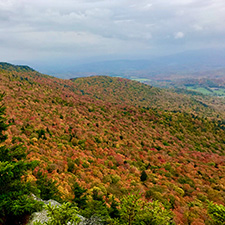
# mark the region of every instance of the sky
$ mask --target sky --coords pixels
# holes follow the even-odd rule
[[[60,0],[0,0],[0,61],[9,62],[21,62],[29,64],[35,61],[37,62],[54,63],[61,61],[74,61],[78,62],[83,60],[103,59],[148,58],[163,55],[167,55],[183,51],[208,48],[225,48],[225,0]]]

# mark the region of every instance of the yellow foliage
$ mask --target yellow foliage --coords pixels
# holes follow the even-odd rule
[[[31,139],[32,141],[37,142],[39,140],[35,137]]]

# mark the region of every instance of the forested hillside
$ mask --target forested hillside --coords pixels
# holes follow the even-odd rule
[[[58,190],[60,198],[69,201],[74,199],[74,184],[87,190],[87,197],[96,192],[109,205],[114,197],[118,203],[124,195],[137,192],[141,194],[144,201],[158,201],[167,209],[173,212],[175,224],[210,224],[210,218],[207,212],[209,201],[224,205],[225,199],[225,132],[225,124],[223,106],[221,100],[216,98],[206,98],[202,95],[193,96],[175,93],[136,82],[121,78],[99,77],[80,78],[73,80],[63,80],[41,74],[31,69],[23,70],[10,66],[3,66],[0,70],[0,90],[6,94],[4,101],[6,108],[7,123],[11,125],[6,132],[9,138],[5,141],[5,145],[20,144],[26,147],[27,157],[30,161],[36,160],[41,163],[28,175],[28,180],[35,185],[36,180],[42,176],[56,189],[52,188],[53,192]],[[40,196],[44,197],[44,191],[39,186]],[[47,198],[53,193],[48,192]]]
[[[216,75],[211,73],[209,77],[206,76],[208,75],[203,73],[201,77],[196,77],[192,76],[188,77],[184,77],[182,78],[178,76],[170,77],[165,77],[158,80],[152,81],[147,81],[149,80],[145,79],[142,80],[148,84],[148,83],[152,83],[154,86],[159,87],[169,88],[173,88],[178,91],[183,89],[183,91],[188,90],[188,91],[192,91],[193,94],[202,94],[210,96],[218,96],[222,98],[220,99],[224,99],[225,93],[225,80],[224,76],[221,75],[221,77],[217,76]],[[190,93],[192,92],[188,92],[186,93]]]
[[[224,99],[218,98],[212,98],[208,96],[205,96],[196,92],[186,91],[182,89],[174,90],[162,89],[147,85],[139,82],[126,79],[112,77],[102,76],[94,76],[90,77],[71,79],[75,85],[75,89],[74,91],[78,94],[86,95],[91,97],[97,100],[102,100],[113,103],[121,104],[125,104],[144,107],[149,107],[166,110],[173,111],[179,111],[191,113],[195,115],[205,116],[214,118],[213,117],[221,115],[221,112],[224,116],[225,107],[225,103]]]

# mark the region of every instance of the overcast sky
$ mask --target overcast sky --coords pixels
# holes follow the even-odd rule
[[[0,0],[0,61],[14,62],[47,61],[52,61],[61,59],[65,60],[70,59],[76,60],[96,57],[115,58],[148,58],[148,56],[161,55],[203,48],[225,47],[225,0]]]

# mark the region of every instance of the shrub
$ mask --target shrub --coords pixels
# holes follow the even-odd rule
[[[49,218],[49,220],[43,224],[47,225],[67,225],[68,223],[71,224],[78,224],[79,221],[80,223],[80,219],[77,214],[78,212],[78,208],[70,205],[72,204],[70,203],[64,203],[60,206],[56,205],[55,206],[50,204],[46,205],[45,208],[47,211],[47,215]],[[34,225],[42,225],[42,223],[40,222],[35,222]]]

